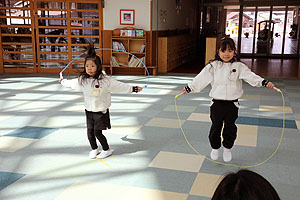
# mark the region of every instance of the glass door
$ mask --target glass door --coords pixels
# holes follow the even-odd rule
[[[282,57],[282,55],[293,57],[297,57],[299,50],[298,51],[299,38],[297,21],[298,19],[299,11],[298,7],[294,6],[261,6],[259,7],[244,7],[243,12],[242,26],[241,37],[241,56],[261,56]],[[231,21],[227,21],[228,24]]]
[[[267,56],[269,53],[270,48],[273,44],[272,37],[273,32],[274,24],[270,19],[270,6],[265,6],[267,7],[258,7],[257,12],[257,18],[255,26],[256,26],[257,36],[256,41],[254,44],[254,52],[256,55]]]
[[[240,11],[239,10],[239,5],[238,7],[234,7],[230,6],[231,7],[225,7],[226,10],[227,8],[226,21],[226,25],[225,34],[229,36],[234,40],[236,45],[238,44],[238,40],[239,26],[239,15]]]
[[[297,55],[299,50],[298,45],[299,36],[298,31],[298,21],[299,11],[298,7],[294,6],[289,6],[288,8],[287,6],[286,16],[286,20],[285,27],[284,32],[285,30],[285,35],[283,45],[284,43],[283,54],[288,55]]]
[[[248,55],[253,54],[256,40],[256,35],[257,37],[256,30],[256,25],[255,27],[257,17],[256,12],[256,7],[244,7],[242,26],[241,39],[241,54],[243,54]]]

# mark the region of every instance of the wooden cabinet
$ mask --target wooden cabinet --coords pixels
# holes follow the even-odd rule
[[[147,59],[146,58],[148,54],[147,52],[149,48],[147,46],[147,35],[144,30],[144,37],[123,36],[119,36],[119,29],[118,32],[114,31],[111,37],[111,47],[110,60],[110,65],[103,65],[105,70],[109,69],[110,74],[118,73],[116,74],[143,74],[147,75],[147,69],[150,74],[156,75],[156,66],[150,66],[146,64]],[[146,67],[139,61],[141,61],[147,66]]]
[[[192,35],[178,35],[180,36],[163,37],[159,37],[158,40],[158,72],[162,72],[164,73],[169,71],[177,67],[190,61],[195,58],[196,54],[196,37]]]

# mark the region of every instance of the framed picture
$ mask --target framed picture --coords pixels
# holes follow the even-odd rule
[[[123,25],[134,25],[135,21],[135,11],[133,10],[129,10],[121,9],[120,12],[120,24]]]

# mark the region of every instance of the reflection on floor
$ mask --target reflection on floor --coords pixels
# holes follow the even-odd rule
[[[297,54],[298,39],[292,39],[288,37],[285,38],[285,43],[284,54]],[[273,42],[270,43],[270,53],[273,54],[281,54],[282,51],[283,39],[282,37],[274,37]],[[253,49],[253,37],[249,37],[249,38],[242,37],[241,44],[241,53],[252,53]],[[254,49],[254,53],[266,53],[266,42],[257,42],[257,40],[256,38]],[[232,38],[236,41],[237,41],[237,38]]]
[[[272,59],[262,58],[252,59],[244,58],[240,60],[245,63],[254,72],[259,75],[263,77],[267,77],[286,78],[298,78],[299,59],[294,59],[296,58],[290,59],[286,59],[288,58],[282,59]]]
[[[193,151],[186,142],[179,128],[173,97],[182,89],[185,84],[191,81],[194,75],[170,75],[150,77],[150,85],[138,94],[112,94],[111,117],[112,129],[104,132],[114,152],[112,156],[102,161],[88,159],[89,146],[87,139],[82,93],[63,88],[58,84],[57,75],[51,74],[35,74],[31,75],[15,74],[0,74],[0,127],[0,199],[10,200],[43,199],[47,200],[92,199],[98,198],[115,200],[127,198],[139,200],[209,200],[222,176],[228,172],[237,170],[237,168],[213,163]],[[238,138],[233,149],[233,164],[242,165],[250,165],[260,163],[273,153],[281,137],[283,116],[281,94],[265,88],[254,88],[244,83],[245,94],[240,100],[241,106],[237,123],[238,127]],[[300,161],[299,157],[300,147],[300,92],[298,79],[273,79],[272,80],[283,92],[286,102],[286,127],[281,145],[276,155],[266,163],[251,169],[263,175],[273,184],[282,199],[287,200],[299,199],[300,193]],[[177,101],[181,122],[188,139],[195,149],[205,156],[209,155],[208,131],[210,127],[209,110],[211,100],[208,87],[200,93],[180,96]],[[145,76],[114,76],[117,80],[142,86],[148,81]]]

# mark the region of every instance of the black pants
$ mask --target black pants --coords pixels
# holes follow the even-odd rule
[[[92,112],[85,110],[86,116],[87,130],[87,134],[90,145],[93,150],[98,148],[96,140],[96,138],[98,139],[101,145],[103,150],[105,150],[105,151],[109,149],[109,146],[106,137],[102,134],[102,130],[110,129],[111,128],[110,121],[109,112],[108,108],[105,114],[104,114],[101,112]]]
[[[223,129],[223,134],[222,132],[223,141],[222,143],[225,148],[231,149],[237,136],[237,127],[235,124],[235,122],[238,117],[238,109],[234,103],[235,102],[237,102],[237,100],[232,101],[218,100],[213,99],[213,104],[210,108],[210,116],[212,123],[209,135],[209,140],[212,148],[215,149],[219,149],[221,146],[221,135],[222,127]],[[224,128],[223,128],[223,124],[224,124]]]
[[[87,129],[87,133],[88,139],[90,143],[90,145],[93,150],[98,148],[96,140],[96,138],[98,139],[104,151],[108,150],[109,149],[109,145],[108,145],[106,137],[102,134],[102,130]]]

